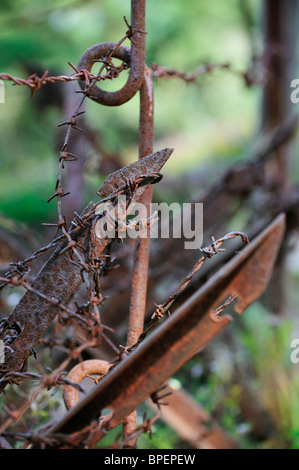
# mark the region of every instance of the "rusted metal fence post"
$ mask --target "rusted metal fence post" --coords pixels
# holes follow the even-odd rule
[[[295,108],[291,101],[291,82],[296,76],[298,61],[296,50],[298,39],[299,0],[263,0],[263,20],[265,55],[268,62],[268,80],[263,90],[261,111],[262,117],[261,127],[263,131],[271,131],[291,116]],[[269,199],[277,198],[279,200],[284,200],[290,195],[291,181],[290,177],[291,167],[290,157],[294,145],[292,141],[288,141],[275,150],[274,156],[266,167],[266,181],[268,181]],[[286,302],[285,283],[286,270],[285,265],[284,246],[283,246],[265,297],[267,308],[274,313],[280,314],[284,311]]]
[[[132,284],[132,291],[130,308],[129,327],[127,342],[128,346],[134,344],[143,330],[143,324],[146,301],[148,265],[150,239],[149,234],[150,229],[148,229],[147,238],[137,239],[136,244],[133,279]],[[139,147],[139,157],[140,159],[153,152],[153,95],[151,73],[150,69],[146,68],[142,87],[140,91],[140,124]],[[140,200],[146,208],[148,216],[150,216],[150,205],[152,198],[152,188],[148,187]]]
[[[136,240],[134,264],[128,326],[127,345],[129,347],[133,345],[138,339],[144,328],[144,320],[146,309],[146,303],[148,276],[149,255],[150,245],[150,228],[148,228],[146,238],[140,238]],[[139,140],[139,157],[140,159],[153,152],[153,127],[154,123],[153,118],[153,95],[152,72],[149,68],[145,66],[144,78],[142,86],[140,90],[140,117]],[[136,447],[137,443],[137,438],[130,439],[130,435],[133,434],[137,426],[137,416],[135,410],[127,419],[124,425],[124,439],[127,447]],[[140,201],[144,206],[149,218],[150,214],[150,206],[152,199],[152,189],[151,186],[147,188]]]
[[[131,0],[131,27],[130,25],[131,35],[135,37],[133,38],[131,50],[122,46],[116,51],[118,54],[113,54],[113,56],[125,60],[124,56],[120,57],[118,56],[120,50],[122,51],[121,54],[128,53],[127,60],[130,59],[130,71],[128,79],[126,83],[120,90],[113,92],[108,92],[103,90],[97,86],[93,86],[88,96],[93,100],[101,104],[108,106],[118,106],[127,102],[139,91],[142,85],[144,75],[145,53],[145,8],[146,0]],[[102,58],[116,45],[113,43],[102,43],[91,47],[82,55],[78,65],[78,69],[84,69],[91,70],[95,60]],[[84,89],[86,83],[81,81],[80,85]]]

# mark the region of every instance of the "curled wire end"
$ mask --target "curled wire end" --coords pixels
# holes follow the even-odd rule
[[[210,312],[210,318],[215,321],[219,320],[222,318],[221,315],[225,308],[227,308],[233,301],[237,299],[237,295],[236,294],[232,294],[232,295],[228,297],[226,301],[218,307]]]

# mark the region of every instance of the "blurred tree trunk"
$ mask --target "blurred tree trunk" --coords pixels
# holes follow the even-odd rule
[[[268,72],[268,80],[263,90],[261,120],[262,131],[266,132],[274,128],[292,114],[294,107],[290,99],[291,90],[290,85],[291,81],[296,78],[297,66],[296,47],[298,38],[299,16],[299,0],[264,0],[263,21],[263,26],[265,49],[265,62]],[[269,198],[283,199],[287,197],[290,189],[290,154],[292,150],[292,142],[290,141],[278,147],[266,169],[267,185],[270,189]],[[271,281],[268,288],[265,300],[270,311],[277,313],[283,313],[285,305],[284,282],[285,278],[284,259],[284,253],[281,252]]]
[[[86,144],[86,137],[84,133],[72,128],[68,147],[68,151],[74,154],[79,158],[76,161],[66,162],[65,179],[65,192],[70,192],[71,194],[65,197],[63,201],[64,205],[64,213],[66,217],[68,226],[73,218],[74,211],[80,213],[84,207],[84,178],[83,174],[85,162]],[[63,97],[63,119],[67,121],[73,113],[76,105],[76,99],[78,96],[75,92],[75,86],[70,82],[65,88],[65,93]],[[84,113],[76,118],[76,125],[84,131]],[[65,125],[62,129],[66,130]]]

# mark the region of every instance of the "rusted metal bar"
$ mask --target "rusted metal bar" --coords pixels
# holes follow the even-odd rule
[[[69,381],[80,384],[87,376],[95,374],[98,376],[107,374],[109,370],[111,364],[107,361],[96,359],[90,359],[77,364],[70,372],[67,377]],[[77,389],[71,385],[65,385],[63,392],[63,398],[67,409],[69,409],[76,405],[79,400],[79,393]]]
[[[181,438],[189,443],[193,448],[208,449],[218,449],[239,448],[237,442],[223,430],[223,429],[203,407],[184,389],[175,389],[169,384],[163,386],[163,403],[160,403],[161,414],[160,418],[178,434]],[[76,365],[68,374],[67,380],[79,384],[93,373],[95,382],[100,378],[107,373],[112,364],[101,359],[90,359]],[[73,385],[66,385],[63,392],[63,396],[66,407],[68,410],[74,406],[79,402],[79,392]],[[157,406],[151,398],[146,401],[146,405],[157,412]],[[130,437],[136,435],[137,426],[131,430],[131,436],[128,432],[127,440],[130,441]],[[92,357],[100,356],[98,350],[92,349],[90,353]],[[113,361],[113,356],[110,352],[109,360]],[[263,419],[264,413],[259,416]],[[123,440],[126,442],[125,435]],[[164,404],[168,406],[161,406]]]
[[[168,395],[165,401],[168,406],[161,406],[161,419],[171,427],[181,438],[189,443],[193,448],[202,449],[234,449],[239,448],[236,441],[226,434],[224,431],[208,412],[183,389],[178,390],[173,388],[168,384],[163,390],[163,394]],[[153,404],[149,403],[150,408],[154,408]]]
[[[146,299],[148,275],[149,252],[150,238],[149,233],[150,229],[148,229],[147,237],[138,239],[136,243],[132,287],[129,319],[128,328],[127,345],[130,346],[136,342],[143,329],[144,319],[146,304]],[[151,75],[151,70],[147,67],[143,83],[140,93],[140,123],[139,146],[139,159],[144,158],[147,154],[152,152],[153,148],[153,95]],[[146,208],[149,218],[150,214],[150,205],[152,198],[152,188],[148,187],[140,200]]]
[[[132,346],[138,339],[143,330],[146,307],[150,242],[150,228],[148,228],[146,238],[137,238],[135,247],[134,262],[130,303],[127,338],[127,347]],[[148,67],[145,67],[144,79],[140,91],[140,115],[139,138],[139,159],[144,158],[148,153],[152,153],[153,149],[154,132],[153,129],[154,124],[153,117],[153,95],[152,72]],[[137,426],[137,413],[133,412],[127,418],[124,423],[124,439],[126,446],[131,448],[137,446],[137,437],[130,438]],[[139,200],[144,205],[148,219],[150,216],[150,206],[152,199],[152,188],[150,185]]]
[[[88,396],[67,413],[65,417],[48,431],[47,436],[56,433],[70,433],[81,429],[100,416],[101,410],[108,407],[112,412],[112,416],[107,425],[108,429],[117,425],[179,369],[216,335],[233,320],[229,314],[221,317],[215,317],[211,312],[224,299],[233,294],[238,297],[238,303],[235,307],[236,313],[241,313],[257,298],[262,294],[269,279],[285,229],[285,215],[281,215],[269,226],[217,273],[189,299],[175,311],[173,315],[168,319],[124,360],[104,377],[100,384],[94,388]]]
[[[101,104],[106,104],[109,106],[117,106],[129,100],[139,89],[133,89],[133,93],[128,93],[122,89],[116,92],[107,92],[95,85],[90,90],[88,94],[89,98]],[[103,60],[110,51],[116,47],[116,43],[110,42],[106,42],[104,43],[100,43],[92,46],[84,52],[79,61],[77,68],[80,70],[85,69],[90,71],[96,61]],[[113,56],[122,61],[129,66],[131,63],[131,49],[122,45],[117,48]],[[83,92],[86,86],[86,81],[78,81]],[[110,98],[111,94],[115,97],[117,94],[117,100]],[[111,104],[109,103],[115,100],[115,104]],[[125,96],[122,96],[123,92]]]
[[[263,90],[261,108],[261,125],[263,129],[271,130],[292,115],[294,106],[290,98],[290,85],[297,72],[298,64],[297,50],[298,36],[299,0],[277,0],[273,3],[269,0],[263,0],[263,28],[265,48],[269,50],[268,67],[268,80]],[[264,178],[270,182],[269,189],[269,199],[286,199],[290,194],[292,184],[291,171],[291,158],[295,149],[294,143],[290,140],[276,150],[266,169]],[[285,262],[286,257],[282,251],[277,261],[277,265],[270,283],[265,301],[268,309],[274,313],[283,314],[287,304],[285,286],[286,271]]]
[[[123,47],[119,48],[113,56],[130,63],[130,71],[128,79],[125,85],[120,90],[113,92],[107,92],[96,86],[93,87],[89,96],[93,100],[101,104],[109,106],[118,106],[130,100],[139,90],[143,82],[145,59],[145,6],[146,0],[131,0],[131,28],[133,37],[131,50]],[[94,60],[98,60],[104,57],[116,45],[113,43],[103,43],[90,47],[82,56],[78,65],[78,70],[85,69],[90,70],[94,63]],[[86,83],[81,81],[80,86],[84,89]]]

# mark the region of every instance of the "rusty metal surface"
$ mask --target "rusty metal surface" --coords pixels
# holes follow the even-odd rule
[[[95,359],[91,359],[82,362],[76,365],[68,374],[67,379],[71,382],[80,384],[87,376],[95,374],[98,376],[107,374],[109,370],[111,364],[107,361]],[[79,393],[77,389],[71,385],[65,385],[63,392],[63,397],[66,408],[69,409],[76,405],[79,400]]]
[[[78,70],[88,69],[89,73],[94,65],[95,61],[103,59],[116,45],[116,43],[108,42],[100,43],[92,46],[83,53],[78,63]],[[117,96],[116,102],[115,106],[119,105],[122,100],[123,89],[117,92],[106,92],[96,85],[93,85],[88,92],[88,97],[94,101],[103,104],[111,102],[116,99],[110,97],[112,93],[114,97]],[[131,49],[125,46],[119,46],[114,54],[114,57],[122,61],[129,66],[131,63]],[[134,90],[127,95],[127,91],[125,89],[125,98],[127,98],[124,102],[130,99],[138,90]],[[80,79],[79,84],[82,90],[84,91],[86,86],[86,82]],[[101,102],[105,100],[105,103]]]
[[[63,253],[61,253],[66,246],[66,241],[58,247],[37,276],[32,286],[37,292],[42,292],[45,298],[31,291],[27,291],[21,300],[6,320],[6,330],[17,324],[21,331],[11,345],[12,351],[6,355],[4,366],[5,373],[20,370],[23,364],[31,353],[35,345],[50,325],[60,310],[59,302],[66,303],[73,293],[78,287],[82,281],[80,267],[70,262],[71,258],[70,250]],[[78,250],[84,259],[86,257],[88,242],[88,236],[90,227],[80,230],[73,240],[79,243]],[[0,385],[0,391],[4,389],[6,383]],[[52,304],[46,298],[54,300]]]
[[[236,294],[239,299],[234,311],[240,313],[262,294],[270,277],[283,236],[285,227],[285,215],[281,215],[203,286],[134,351],[108,374],[94,390],[76,406],[68,412],[64,418],[47,433],[70,433],[81,429],[99,416],[102,409],[109,408],[114,413],[108,424],[108,428],[116,426],[143,401],[189,360],[218,333],[232,321],[232,317],[228,314],[221,317],[216,317],[210,312],[219,305],[222,300],[232,294]]]
[[[120,90],[113,92],[107,92],[94,85],[89,96],[93,100],[104,105],[111,106],[118,106],[130,100],[139,90],[143,82],[145,58],[145,0],[131,0],[131,25],[133,36],[131,51],[123,46],[119,46],[113,55],[115,57],[130,63],[130,71],[128,79],[126,83]],[[90,71],[95,60],[104,59],[107,53],[116,46],[114,43],[104,43],[93,46],[82,55],[78,65],[78,69],[86,69]],[[85,82],[79,82],[82,89],[85,89]]]
[[[208,412],[183,389],[176,390],[168,384],[163,390],[163,393],[168,394],[166,402],[167,406],[161,407],[161,419],[170,426],[181,438],[189,443],[193,448],[202,449],[234,449],[239,448],[236,441],[229,436],[224,431]]]
[[[165,148],[165,149],[158,151],[120,169],[109,175],[98,191],[99,197],[105,197],[114,191],[118,190],[122,186],[126,185],[126,180],[130,181],[131,180],[143,176],[159,173],[160,170],[168,160],[174,149],[169,148]]]

